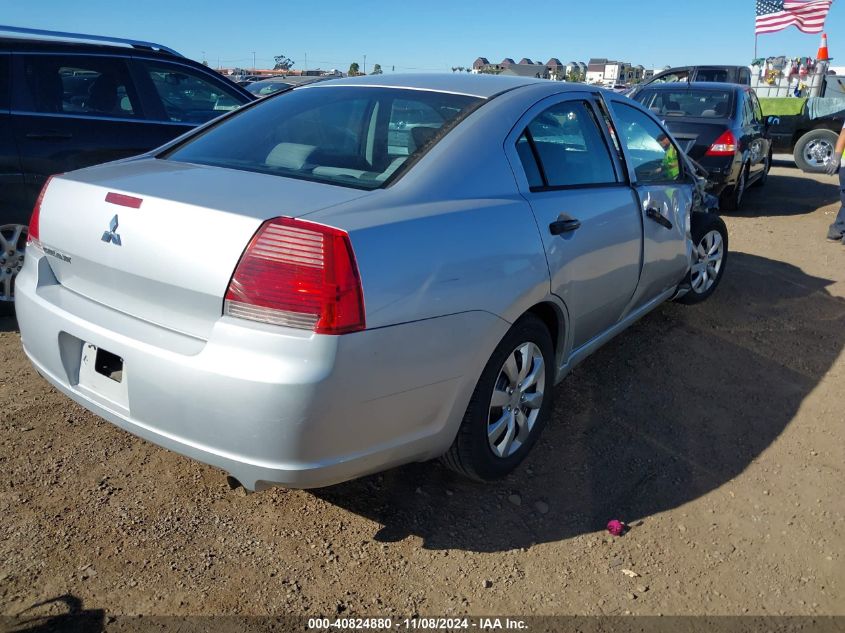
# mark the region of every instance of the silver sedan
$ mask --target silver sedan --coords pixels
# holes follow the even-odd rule
[[[25,263],[17,281],[17,310],[23,346],[36,369],[53,385],[83,406],[138,436],[224,470],[247,488],[324,486],[408,462],[441,457],[450,468],[484,482],[505,476],[526,457],[551,414],[553,386],[590,354],[664,301],[702,302],[716,289],[727,263],[727,233],[721,219],[695,206],[696,180],[673,138],[649,112],[623,96],[587,86],[511,77],[383,75],[313,84],[256,102],[141,157],[65,174],[47,183],[33,212]]]

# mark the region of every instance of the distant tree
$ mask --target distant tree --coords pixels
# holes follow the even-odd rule
[[[362,73],[360,73],[360,66],[356,61],[350,64],[348,72],[348,76],[353,77],[357,76]]]
[[[382,68],[380,64],[376,63],[374,66],[371,74],[374,75],[378,75],[383,74]]]
[[[203,60],[202,64],[207,67],[208,67],[208,62],[205,60]]]
[[[458,69],[458,67],[451,67],[452,72],[455,73]]]
[[[468,67],[466,69],[465,67],[465,71],[468,73],[471,73],[472,72],[472,68]]]
[[[274,56],[275,63],[274,70],[282,70],[287,71],[293,66],[295,62],[291,59],[283,55]]]
[[[581,73],[576,69],[571,69],[566,79],[570,82],[581,82]]]

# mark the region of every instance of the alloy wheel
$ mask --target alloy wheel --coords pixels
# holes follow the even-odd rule
[[[534,342],[526,342],[516,347],[508,356],[498,374],[489,406],[487,431],[489,446],[496,457],[507,458],[514,454],[528,439],[539,415],[544,399],[546,383],[546,373],[544,357],[539,347]]]
[[[721,234],[716,230],[711,230],[704,235],[696,247],[696,262],[692,265],[691,276],[691,284],[693,291],[699,294],[705,293],[716,283],[724,261],[724,244]]]
[[[27,235],[27,227],[23,225],[9,224],[0,226],[0,302],[10,302],[14,300],[14,281],[23,264]]]
[[[817,168],[824,168],[836,150],[833,145],[829,140],[823,139],[814,139],[807,143],[803,152],[805,161],[812,167]]]

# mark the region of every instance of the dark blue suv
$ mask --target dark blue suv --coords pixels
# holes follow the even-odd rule
[[[185,58],[169,48],[152,43],[0,26],[0,250],[0,311],[9,311],[14,293],[14,278],[21,266],[29,216],[42,185],[50,175],[144,153],[228,111],[255,100],[252,94],[201,64]]]

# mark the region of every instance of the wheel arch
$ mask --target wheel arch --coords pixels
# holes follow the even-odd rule
[[[556,370],[563,364],[568,346],[568,313],[563,303],[549,299],[533,305],[524,313],[533,315],[540,319],[547,327],[551,335],[556,357]]]

